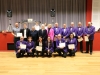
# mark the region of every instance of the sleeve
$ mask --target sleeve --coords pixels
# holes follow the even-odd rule
[[[16,52],[19,48],[17,47],[21,46],[17,43],[19,43],[17,40],[16,45]]]
[[[82,32],[80,36],[82,37],[84,33],[84,29],[83,27]]]
[[[89,34],[92,35],[95,33],[95,27],[93,27],[92,32]]]

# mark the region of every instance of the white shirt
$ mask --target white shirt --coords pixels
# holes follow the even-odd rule
[[[40,27],[39,25],[35,25],[35,30],[39,31]]]
[[[66,30],[67,29],[64,29],[64,34]]]
[[[27,38],[26,33],[26,29],[24,29],[24,38]]]

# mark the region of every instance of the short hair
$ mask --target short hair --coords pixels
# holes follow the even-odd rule
[[[61,36],[61,34],[58,34],[58,36]]]
[[[74,22],[71,22],[71,24],[74,24]]]

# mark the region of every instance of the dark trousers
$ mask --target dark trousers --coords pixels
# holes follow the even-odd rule
[[[14,37],[14,48],[16,51],[16,42],[20,40],[20,38],[18,37]]]
[[[56,49],[56,41],[54,41],[54,53]]]
[[[75,50],[71,50],[69,49],[68,51],[70,56],[75,56]]]
[[[25,50],[20,50],[20,52],[18,53],[16,53],[16,57],[19,58],[24,56],[25,52]]]
[[[44,56],[45,50],[45,42],[47,41],[42,41],[42,51],[41,55]]]
[[[51,56],[52,55],[52,51],[47,52],[49,51],[47,50],[45,50],[45,52],[47,56]]]
[[[57,48],[55,50],[59,55],[60,56],[61,56],[61,52],[63,52],[63,57],[66,57],[67,55],[67,54],[63,49]]]
[[[83,41],[82,41],[77,44],[79,45],[80,43],[80,51],[83,52]]]
[[[34,56],[34,53],[37,51],[34,49],[33,48],[32,52],[27,51],[27,55],[29,56],[30,55]]]
[[[86,52],[89,52],[89,49],[91,53],[93,50],[93,40],[88,40],[90,41],[86,42]]]

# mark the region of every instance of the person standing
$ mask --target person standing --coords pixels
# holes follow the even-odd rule
[[[56,48],[56,42],[58,34],[61,34],[61,29],[58,25],[58,23],[55,23],[55,25],[53,29],[54,29],[54,52]]]
[[[83,39],[84,29],[82,26],[82,23],[80,21],[78,24],[78,27],[76,28],[77,32],[76,31],[77,35],[77,39]],[[83,40],[79,42],[80,41],[78,41],[80,45],[80,50],[82,54],[83,52]]]
[[[44,56],[45,47],[45,43],[47,40],[48,35],[47,34],[47,30],[45,29],[45,25],[43,23],[41,26],[41,30],[40,28],[38,35],[39,33],[39,39],[42,39],[42,54],[40,55]]]
[[[54,30],[52,28],[51,24],[48,24],[47,32],[48,36],[49,38],[50,36],[50,40],[53,41],[54,39]]]
[[[95,27],[91,25],[93,24],[90,22],[88,22],[88,25],[85,29],[85,35],[88,37],[89,41],[86,41],[86,52],[84,53],[89,53],[89,49],[90,51],[90,55],[92,55],[93,49],[93,43],[95,31]]]
[[[70,33],[69,29],[67,28],[66,24],[63,24],[63,27],[61,31],[62,38],[67,39],[69,37]]]
[[[14,47],[16,51],[16,42],[20,40],[20,37],[17,37],[17,33],[20,33],[20,28],[18,23],[15,23],[15,27],[13,29],[12,34],[14,37]]]
[[[71,22],[71,24],[69,28],[70,34],[73,33],[74,35],[75,38],[77,34],[76,33],[76,28],[74,26],[74,22]]]
[[[20,30],[20,34],[21,32],[23,37],[24,37],[24,41],[27,41],[27,39],[30,35],[30,30],[31,29],[27,28],[27,24],[25,22],[23,25],[23,29]]]
[[[34,41],[35,47],[36,47],[38,39],[39,39],[38,33],[37,29],[36,31],[34,26],[32,26],[32,30],[30,32],[30,36],[32,37],[32,41]]]

